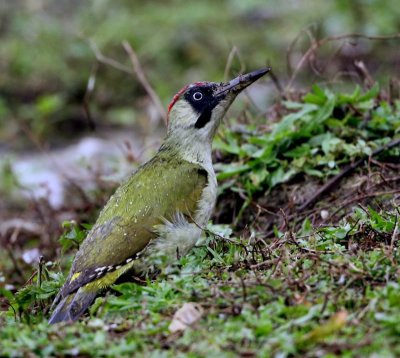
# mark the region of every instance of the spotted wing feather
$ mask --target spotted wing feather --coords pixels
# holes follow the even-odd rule
[[[96,223],[81,246],[74,260],[69,277],[61,291],[59,299],[76,291],[81,287],[101,277],[106,273],[135,258],[136,254],[143,250],[156,235],[155,227],[162,223],[164,219],[171,220],[179,212],[186,216],[189,221],[194,217],[203,190],[207,183],[207,172],[199,166],[179,159],[170,155],[164,155],[161,151],[157,156],[137,170],[124,184],[120,186],[101,212]]]

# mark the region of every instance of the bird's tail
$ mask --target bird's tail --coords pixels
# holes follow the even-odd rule
[[[49,320],[49,324],[52,324],[63,321],[74,321],[78,319],[86,310],[91,304],[97,295],[97,291],[93,290],[89,290],[87,287],[83,286],[78,291],[67,296],[62,298],[54,310],[50,319]]]

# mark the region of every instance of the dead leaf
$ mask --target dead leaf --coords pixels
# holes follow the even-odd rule
[[[331,335],[336,333],[344,326],[346,322],[348,317],[348,313],[344,310],[343,310],[336,313],[325,323],[315,328],[303,337],[302,341],[306,343],[312,343],[319,342],[323,340]]]
[[[204,312],[204,311],[200,304],[190,302],[184,304],[181,308],[176,311],[173,317],[172,321],[169,326],[169,330],[173,333],[180,331],[184,331],[186,329],[191,326],[201,318]]]

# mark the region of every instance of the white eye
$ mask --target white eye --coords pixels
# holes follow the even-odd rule
[[[193,99],[197,101],[201,100],[203,98],[203,94],[200,92],[195,92],[193,95]]]

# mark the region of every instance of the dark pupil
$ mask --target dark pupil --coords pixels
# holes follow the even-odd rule
[[[200,100],[202,98],[202,94],[200,92],[196,92],[193,96],[194,99],[196,100]]]

